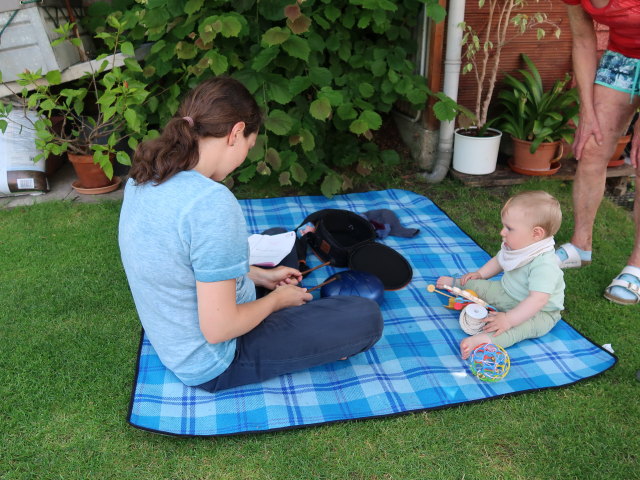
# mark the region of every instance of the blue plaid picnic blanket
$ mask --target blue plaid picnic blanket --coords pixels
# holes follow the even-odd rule
[[[332,199],[313,196],[247,200],[241,201],[250,233],[257,233],[274,226],[296,228],[309,213],[325,208],[339,208],[361,213],[376,209],[392,209],[405,227],[421,229],[414,238],[387,237],[381,242],[400,252],[413,266],[413,279],[407,287],[397,291],[387,291],[381,307],[385,324],[383,337],[372,349],[349,359],[282,376],[260,384],[253,384],[212,394],[183,384],[161,364],[147,338],[142,334],[128,420],[134,427],[165,434],[196,436],[214,436],[285,429],[353,419],[384,416],[451,406],[518,393],[568,385],[601,373],[616,364],[616,357],[590,341],[562,320],[545,337],[521,342],[507,350],[511,359],[511,369],[506,378],[495,383],[487,383],[476,378],[459,355],[459,342],[466,335],[459,326],[458,312],[443,308],[446,298],[426,290],[442,274],[457,275],[478,268],[491,258],[432,202],[423,196],[405,190],[386,190],[337,196]],[[304,285],[315,286],[340,269],[325,267],[310,273]],[[308,260],[311,267],[321,262],[309,253]]]

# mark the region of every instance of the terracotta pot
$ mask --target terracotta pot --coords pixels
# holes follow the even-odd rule
[[[614,167],[619,166],[624,164],[624,158],[621,157],[626,146],[631,140],[631,135],[621,136],[619,139],[615,150],[606,167]]]
[[[530,152],[531,142],[518,139],[512,137],[513,145],[513,159],[511,164],[512,168],[519,173],[530,172],[533,176],[541,172],[546,172],[550,170],[552,166],[558,164],[563,154],[563,147],[560,141],[546,143],[546,142],[541,143],[535,153]]]
[[[79,186],[86,189],[91,188],[100,188],[111,184],[113,182],[106,175],[100,166],[94,163],[92,155],[77,155],[68,153],[68,157],[73,166],[77,176]]]

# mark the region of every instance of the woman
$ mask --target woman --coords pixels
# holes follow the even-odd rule
[[[303,277],[297,269],[282,265],[268,270],[249,265],[246,224],[239,204],[231,192],[219,182],[241,165],[255,143],[261,120],[258,105],[244,86],[230,77],[208,79],[190,92],[158,138],[142,143],[137,149],[126,187],[119,225],[119,241],[122,260],[141,322],[150,341],[164,365],[187,385],[215,391],[260,381],[283,374],[351,356],[370,348],[382,335],[382,318],[376,302],[359,297],[335,297],[313,301],[306,289],[297,286]],[[256,300],[256,285],[273,291]]]

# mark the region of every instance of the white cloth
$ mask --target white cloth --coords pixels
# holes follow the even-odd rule
[[[501,249],[497,255],[497,260],[504,271],[510,271],[523,266],[530,262],[540,254],[548,252],[553,252],[555,243],[553,236],[551,236],[518,250],[512,250],[503,243]]]

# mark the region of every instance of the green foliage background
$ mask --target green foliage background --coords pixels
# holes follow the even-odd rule
[[[436,0],[271,0],[267,1],[245,0],[234,1],[216,0],[114,0],[113,4],[98,3],[91,6],[87,23],[96,32],[104,31],[104,17],[113,12],[127,33],[123,46],[136,48],[145,43],[153,43],[142,64],[129,58],[125,69],[132,79],[144,81],[152,94],[145,104],[136,110],[140,121],[159,128],[177,109],[182,95],[202,80],[212,75],[230,75],[242,81],[255,96],[264,111],[264,129],[246,163],[233,175],[236,181],[292,185],[319,184],[323,194],[329,196],[352,188],[375,169],[399,163],[400,158],[394,150],[381,151],[372,140],[372,132],[382,127],[383,116],[400,99],[422,109],[430,93],[411,60],[416,48],[414,30],[423,6],[431,18],[440,22],[446,13]],[[455,114],[455,103],[438,94],[437,114],[442,118],[452,119]],[[153,128],[148,135],[158,134]]]

